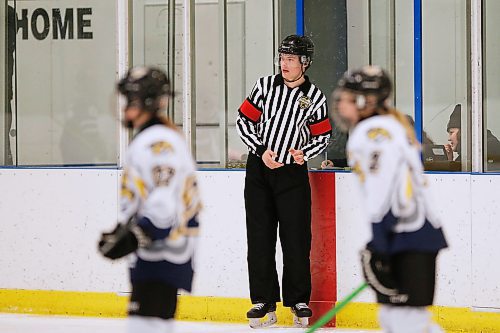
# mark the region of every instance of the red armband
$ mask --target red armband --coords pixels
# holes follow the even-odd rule
[[[330,132],[332,129],[329,119],[325,119],[317,123],[311,124],[309,126],[312,136],[318,136]]]
[[[245,100],[240,107],[239,110],[245,117],[254,122],[257,122],[260,117],[262,113],[262,111],[260,110],[255,106],[247,99],[245,99]]]

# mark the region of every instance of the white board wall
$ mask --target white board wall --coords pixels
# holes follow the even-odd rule
[[[103,259],[97,254],[96,243],[100,232],[111,228],[116,220],[120,170],[42,169],[2,169],[0,173],[0,183],[4,190],[0,192],[0,265],[2,269],[0,288],[11,289],[26,289],[121,292],[129,291],[126,261],[112,263]],[[497,209],[500,196],[500,175],[443,174],[428,174],[433,187],[450,248],[442,252],[439,258],[436,304],[446,306],[500,308],[500,302],[497,283],[500,279],[500,269],[490,261],[500,253],[498,213]],[[248,281],[246,263],[246,239],[243,194],[245,172],[241,171],[199,171],[199,181],[204,203],[194,291],[194,295],[224,297],[248,297]],[[361,223],[361,209],[353,175],[349,173],[336,173],[338,297],[342,298],[361,282],[358,252],[369,238],[369,228]],[[374,302],[373,295],[365,292],[357,301]],[[278,263],[281,255],[278,250]]]

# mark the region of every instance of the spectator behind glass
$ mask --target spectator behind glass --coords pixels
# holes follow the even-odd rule
[[[457,104],[454,109],[447,124],[448,140],[449,143],[444,145],[446,154],[449,161],[454,161],[461,162],[460,154],[461,148],[461,104]],[[500,142],[496,136],[487,128],[486,139],[486,164],[483,169],[486,171],[500,170]]]
[[[461,125],[461,104],[457,104],[454,109],[450,117],[449,121],[447,125],[448,141],[449,143],[444,145],[446,154],[449,161],[460,161],[461,139],[461,131],[460,133]]]

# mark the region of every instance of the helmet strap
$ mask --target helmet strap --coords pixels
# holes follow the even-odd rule
[[[304,71],[302,67],[301,69],[301,74],[296,78],[297,79],[289,80],[283,77],[283,80],[288,83],[292,83],[297,81],[301,79],[303,76],[304,78],[305,70]]]
[[[287,83],[292,83],[297,81],[301,79],[304,75],[304,72],[301,72],[301,75],[296,78],[297,79],[289,80],[283,77],[284,81],[289,82]]]

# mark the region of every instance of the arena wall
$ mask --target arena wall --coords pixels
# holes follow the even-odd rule
[[[129,290],[126,260],[111,262],[100,257],[96,249],[97,240],[101,231],[110,229],[116,222],[120,171],[113,169],[2,169],[0,173],[0,182],[4,190],[0,194],[0,209],[2,216],[0,227],[0,267],[0,312],[62,313],[84,315],[125,315],[126,294]],[[500,230],[499,222],[500,176],[484,174],[430,173],[428,176],[450,247],[439,256],[435,314],[443,324],[453,316],[474,321],[482,332],[493,332],[500,329],[500,295],[499,291],[500,267],[495,262],[500,246],[497,240]],[[200,187],[204,202],[204,210],[201,217],[202,227],[196,264],[197,272],[193,294],[181,296],[180,319],[244,321],[244,310],[249,304],[248,281],[246,263],[246,241],[243,197],[244,171],[199,171]],[[336,292],[340,300],[363,282],[357,254],[369,238],[369,227],[362,222],[362,209],[354,176],[347,172],[311,172],[312,177],[326,175],[334,177],[334,195],[316,195],[316,200],[335,200],[336,248],[330,248],[336,259]],[[353,305],[338,316],[338,325],[372,327],[374,320],[375,300],[371,291],[365,291],[356,299]],[[229,306],[234,312],[228,311],[220,315],[214,315],[211,306]],[[200,308],[203,313],[197,316],[193,308]],[[281,266],[281,254],[278,249],[277,262]],[[87,309],[73,311],[69,307]],[[101,299],[91,306],[92,299]],[[321,180],[314,187],[322,186]]]

